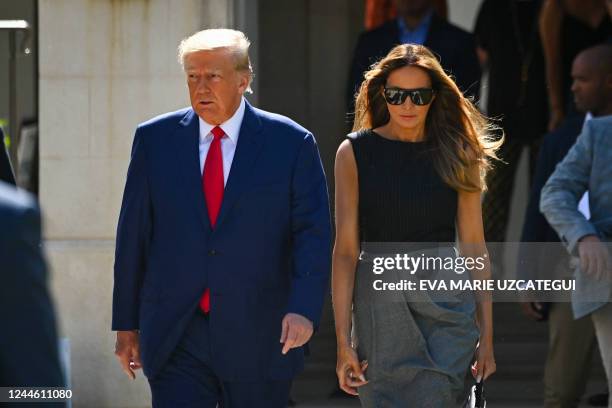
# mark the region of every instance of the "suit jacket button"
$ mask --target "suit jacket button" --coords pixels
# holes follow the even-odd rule
[[[217,254],[216,250],[212,249],[213,250],[209,250],[208,254],[211,256],[215,256]]]

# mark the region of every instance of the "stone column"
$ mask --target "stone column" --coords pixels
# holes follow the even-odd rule
[[[51,283],[62,337],[68,338],[71,345],[71,377],[74,406],[93,407],[146,407],[151,405],[147,382],[140,371],[136,381],[129,380],[120,368],[114,354],[114,333],[110,331],[115,233],[134,131],[138,123],[162,113],[189,105],[187,87],[175,54],[179,41],[199,29],[227,25],[233,9],[230,0],[114,0],[39,0],[40,79],[40,199],[44,215],[46,248],[51,274]]]

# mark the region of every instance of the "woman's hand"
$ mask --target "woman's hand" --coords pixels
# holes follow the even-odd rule
[[[337,356],[337,365],[336,370],[340,388],[347,393],[354,396],[358,395],[357,388],[368,383],[365,377],[364,373],[368,365],[367,361],[359,362],[356,351],[349,345],[338,347]]]
[[[564,114],[563,110],[559,109],[551,108],[551,111],[549,115],[548,130],[550,132],[551,132],[558,128],[561,124],[564,118]]]
[[[485,380],[496,371],[496,365],[494,357],[492,340],[481,340],[478,345],[475,354],[476,360],[472,366],[472,373],[477,382]]]

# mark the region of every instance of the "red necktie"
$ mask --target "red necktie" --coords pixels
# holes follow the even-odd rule
[[[221,147],[221,139],[225,134],[221,128],[217,126],[212,129],[213,139],[210,145],[205,161],[202,180],[205,199],[207,206],[210,225],[214,229],[221,206],[224,190],[223,161]],[[200,309],[207,314],[210,310],[210,292],[207,287],[200,301]]]

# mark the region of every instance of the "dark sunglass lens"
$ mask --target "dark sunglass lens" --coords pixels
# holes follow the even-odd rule
[[[401,90],[400,89],[388,88],[390,89],[385,89],[385,97],[388,103],[394,105],[399,105],[403,103],[405,101],[406,97],[405,93]]]
[[[433,90],[431,89],[420,89],[412,92],[411,97],[412,102],[416,105],[420,105],[420,106],[429,104],[431,101],[433,94]]]

